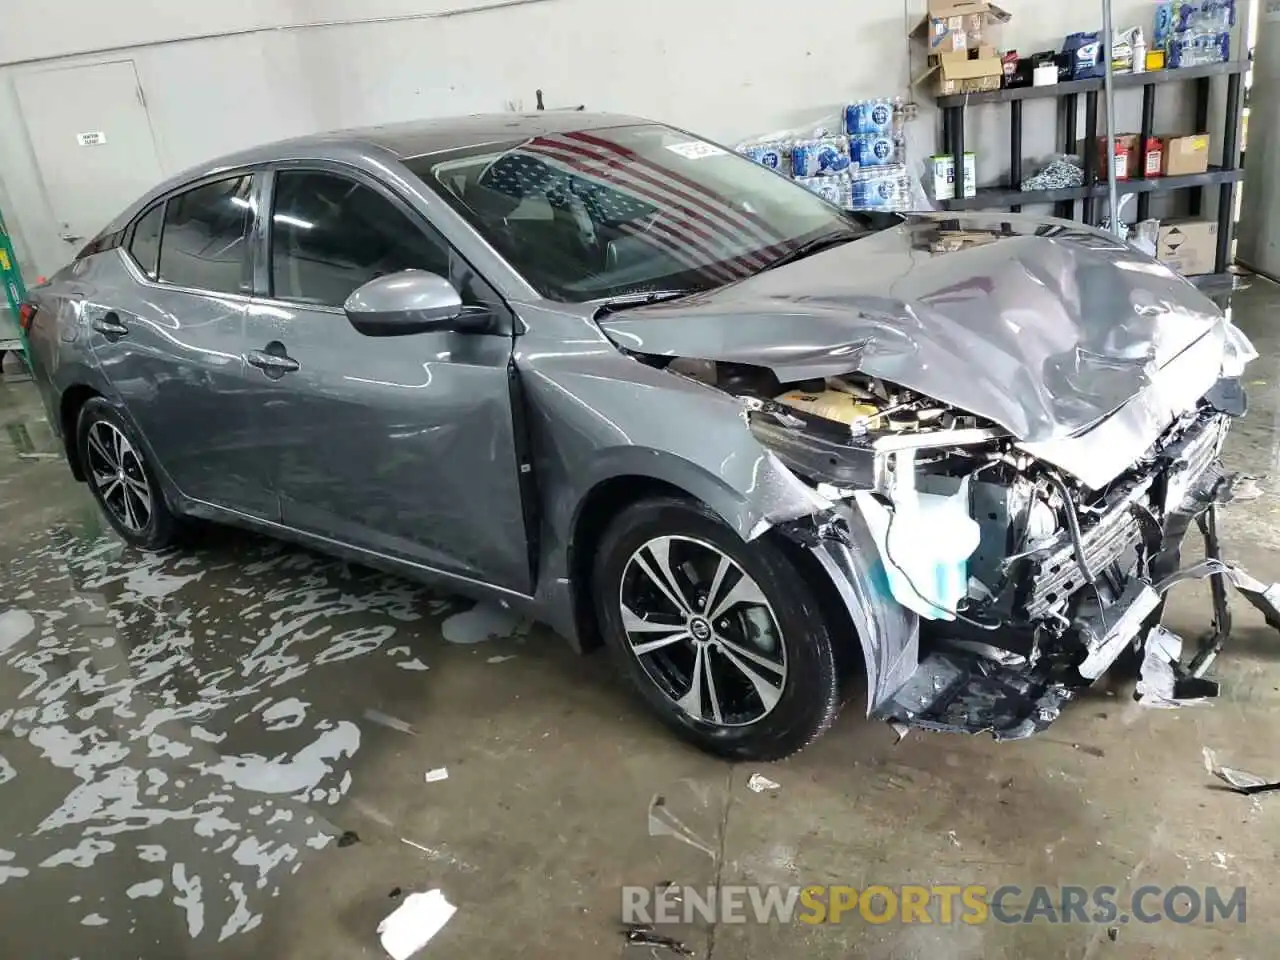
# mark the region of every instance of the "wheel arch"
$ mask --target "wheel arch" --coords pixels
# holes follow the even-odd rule
[[[77,382],[63,390],[60,396],[58,416],[60,429],[68,463],[73,475],[77,481],[84,482],[87,478],[80,455],[77,438],[77,429],[80,412],[90,399],[104,396],[98,389],[85,383]]]
[[[584,651],[598,647],[602,643],[591,598],[591,571],[597,545],[612,519],[631,504],[653,497],[675,497],[702,503],[747,540],[753,515],[745,499],[721,481],[697,465],[660,451],[623,448],[608,458],[610,469],[594,471],[591,483],[579,500],[571,522],[566,561],[575,628],[580,648]]]

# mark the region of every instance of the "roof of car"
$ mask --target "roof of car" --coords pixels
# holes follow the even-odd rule
[[[226,169],[281,160],[312,159],[348,160],[368,154],[371,148],[386,151],[405,159],[490,143],[520,140],[545,135],[646,123],[643,119],[625,115],[564,110],[552,110],[527,114],[505,113],[419,120],[377,126],[311,134],[252,147],[216,158],[188,169],[158,185],[117,217],[103,232],[119,229],[156,198],[179,188],[187,183]]]
[[[517,140],[551,134],[626,125],[645,122],[637,118],[623,115],[569,111],[542,111],[531,114],[481,114],[462,117],[423,120],[345,131],[320,137],[324,139],[340,137],[375,144],[391,151],[403,159],[483,144],[499,140]]]

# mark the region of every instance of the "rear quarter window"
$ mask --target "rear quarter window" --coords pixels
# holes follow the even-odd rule
[[[85,258],[120,246],[124,235],[124,230],[100,234],[83,247],[76,256],[76,260],[81,260]]]
[[[164,215],[164,202],[153,206],[136,221],[129,244],[128,250],[131,257],[148,277],[155,280],[157,271]]]

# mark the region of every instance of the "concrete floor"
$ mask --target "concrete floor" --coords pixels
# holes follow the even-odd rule
[[[1113,942],[1105,926],[963,925],[716,926],[673,929],[699,956],[941,958],[1271,956],[1280,934],[1280,892],[1271,884],[1280,850],[1280,796],[1247,798],[1216,789],[1200,759],[1207,744],[1232,765],[1280,777],[1280,639],[1238,602],[1236,638],[1214,671],[1225,691],[1213,705],[1161,712],[1137,706],[1125,688],[1091,690],[1047,734],[1022,744],[914,733],[895,747],[893,731],[863,719],[855,702],[823,740],[795,759],[763,769],[782,789],[756,794],[746,784],[759,767],[732,767],[687,749],[656,726],[613,677],[604,656],[579,658],[548,631],[402,581],[239,532],[214,531],[194,550],[148,557],[108,536],[89,496],[58,459],[22,459],[51,445],[31,384],[0,386],[0,838],[0,958],[381,958],[375,927],[399,902],[391,893],[441,889],[459,910],[421,957],[650,957],[618,936],[621,885],[737,883],[1115,885],[1123,894],[1144,884],[1248,886],[1247,924],[1123,925]],[[1264,355],[1248,371],[1255,410],[1230,439],[1230,468],[1274,475],[1280,407],[1280,292],[1261,282],[1235,297],[1236,318]],[[1223,526],[1230,553],[1262,580],[1280,580],[1280,485],[1268,478],[1260,501],[1231,507]],[[1207,592],[1197,586],[1176,591],[1167,623],[1190,639],[1208,624]],[[695,836],[691,844],[651,828],[650,804],[657,794]],[[424,773],[443,766],[449,779],[426,783]]]

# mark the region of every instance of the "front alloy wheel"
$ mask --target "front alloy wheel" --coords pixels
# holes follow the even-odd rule
[[[682,536],[660,536],[647,542],[633,553],[624,571],[619,593],[620,612],[630,649],[654,684],[678,707],[695,720],[726,727],[750,725],[770,714],[781,698],[787,676],[785,652],[775,614],[757,583],[733,560],[710,543]]]
[[[602,634],[634,688],[661,719],[683,737],[710,752],[733,759],[774,760],[794,753],[818,737],[831,724],[840,703],[833,643],[813,589],[801,575],[789,553],[768,535],[746,543],[705,506],[685,499],[655,497],[622,510],[606,530],[596,555],[592,588]]]

